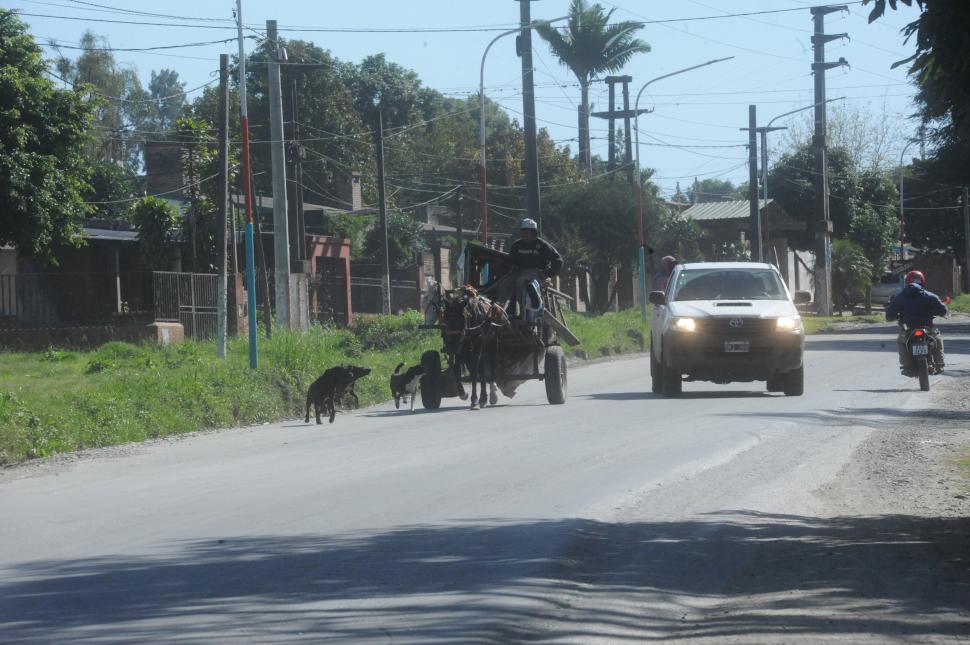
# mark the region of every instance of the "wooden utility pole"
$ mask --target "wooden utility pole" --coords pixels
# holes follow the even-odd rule
[[[217,297],[217,356],[221,358],[226,356],[227,316],[227,228],[229,216],[229,134],[228,87],[229,63],[227,54],[221,54],[219,72],[219,160],[218,195],[219,225],[217,229],[218,251],[219,255]]]

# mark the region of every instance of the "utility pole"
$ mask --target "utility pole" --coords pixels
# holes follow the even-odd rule
[[[965,240],[965,252],[964,269],[966,289],[970,293],[970,191],[966,185],[963,189],[962,199],[964,232]]]
[[[637,171],[633,161],[633,140],[631,126],[631,121],[637,118],[640,114],[649,113],[650,109],[630,109],[629,100],[629,83],[633,81],[631,76],[608,76],[604,81],[609,84],[610,94],[609,110],[590,113],[594,117],[607,119],[609,124],[609,159],[608,170],[615,170],[618,165],[616,161],[615,122],[618,118],[624,120],[624,166],[627,170],[628,179],[632,182]],[[622,83],[623,101],[623,111],[615,110],[615,94],[614,87],[615,83]]]
[[[521,59],[523,91],[523,119],[525,146],[526,208],[528,217],[536,221],[541,232],[542,224],[540,207],[539,174],[537,151],[537,133],[535,117],[534,78],[532,47],[532,27],[530,0],[517,0],[520,5],[520,19],[521,33],[517,39],[517,52]]]
[[[463,215],[463,202],[464,182],[458,186],[457,193],[457,204],[456,208],[457,220],[457,235],[458,247],[456,255],[456,259],[462,253],[464,246]]]
[[[278,42],[277,25],[276,20],[266,20],[267,38],[270,44],[270,59],[268,63],[269,104],[273,199],[274,275],[276,316],[278,328],[288,329],[290,325],[290,247],[287,206],[285,142],[284,137],[280,67],[280,58],[281,50]]]
[[[757,126],[756,105],[749,105],[749,124],[748,128],[749,140],[748,146],[749,156],[749,204],[751,255],[752,261],[763,262],[764,258],[762,247],[762,230],[759,204],[758,169]]]
[[[383,260],[382,275],[382,312],[386,315],[391,314],[391,290],[388,237],[385,180],[383,134],[383,121],[382,110],[379,109],[377,127],[375,134],[377,159],[380,225],[382,233],[382,256]]]
[[[608,161],[607,170],[611,172],[616,168],[615,131],[615,85],[621,77],[615,76],[608,76],[605,80],[608,85],[608,110],[607,115],[608,125]]]
[[[814,77],[815,107],[815,126],[813,140],[815,182],[815,231],[816,235],[815,296],[819,314],[828,316],[832,314],[831,255],[831,235],[833,230],[829,208],[829,192],[827,176],[827,160],[826,139],[827,135],[825,70],[849,64],[842,58],[833,63],[825,62],[825,42],[847,37],[845,33],[828,35],[824,33],[824,16],[830,13],[848,10],[846,5],[837,6],[829,5],[810,8],[814,24],[812,40],[814,55],[812,70]]]
[[[219,225],[217,231],[217,242],[219,250],[218,282],[217,291],[217,357],[222,358],[226,356],[227,334],[227,229],[229,214],[229,196],[228,192],[229,168],[228,89],[229,63],[227,54],[221,54],[219,70],[219,153],[218,168],[219,172],[218,183],[219,189],[218,196]]]
[[[245,212],[245,233],[249,346],[250,367],[255,370],[258,366],[256,303],[257,298],[255,281],[254,238],[253,230],[251,166],[250,160],[245,51],[244,46],[242,7],[242,0],[236,0],[236,13],[238,38],[240,103],[240,120],[242,132],[242,165]]]
[[[624,133],[625,151],[624,162],[628,177],[628,179],[632,184],[634,177],[634,171],[632,151],[631,124],[631,114],[629,102],[629,83],[633,78],[628,76],[623,85],[623,112],[625,116],[624,121]]]

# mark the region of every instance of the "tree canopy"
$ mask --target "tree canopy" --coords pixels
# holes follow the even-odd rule
[[[23,256],[45,263],[56,263],[56,246],[77,243],[80,220],[89,210],[83,199],[88,171],[83,154],[87,141],[92,106],[79,91],[58,88],[46,75],[47,69],[39,48],[22,23],[12,11],[0,9],[0,200],[5,215],[0,219],[0,244],[13,244]]]

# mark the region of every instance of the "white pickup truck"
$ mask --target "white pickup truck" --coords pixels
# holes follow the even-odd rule
[[[756,263],[690,263],[677,266],[670,277],[666,291],[651,291],[649,299],[652,305],[651,372],[653,391],[671,397],[680,395],[684,379],[726,383],[740,381],[766,381],[768,392],[782,392],[790,396],[801,396],[804,389],[804,331],[801,318],[778,270],[773,265]],[[798,292],[800,298],[809,295]]]

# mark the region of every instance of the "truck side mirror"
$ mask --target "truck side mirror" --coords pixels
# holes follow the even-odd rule
[[[651,291],[649,294],[649,304],[661,306],[666,304],[666,297],[665,292],[661,291]]]
[[[795,305],[811,303],[812,298],[811,292],[806,291],[800,291],[795,291],[793,300]]]

